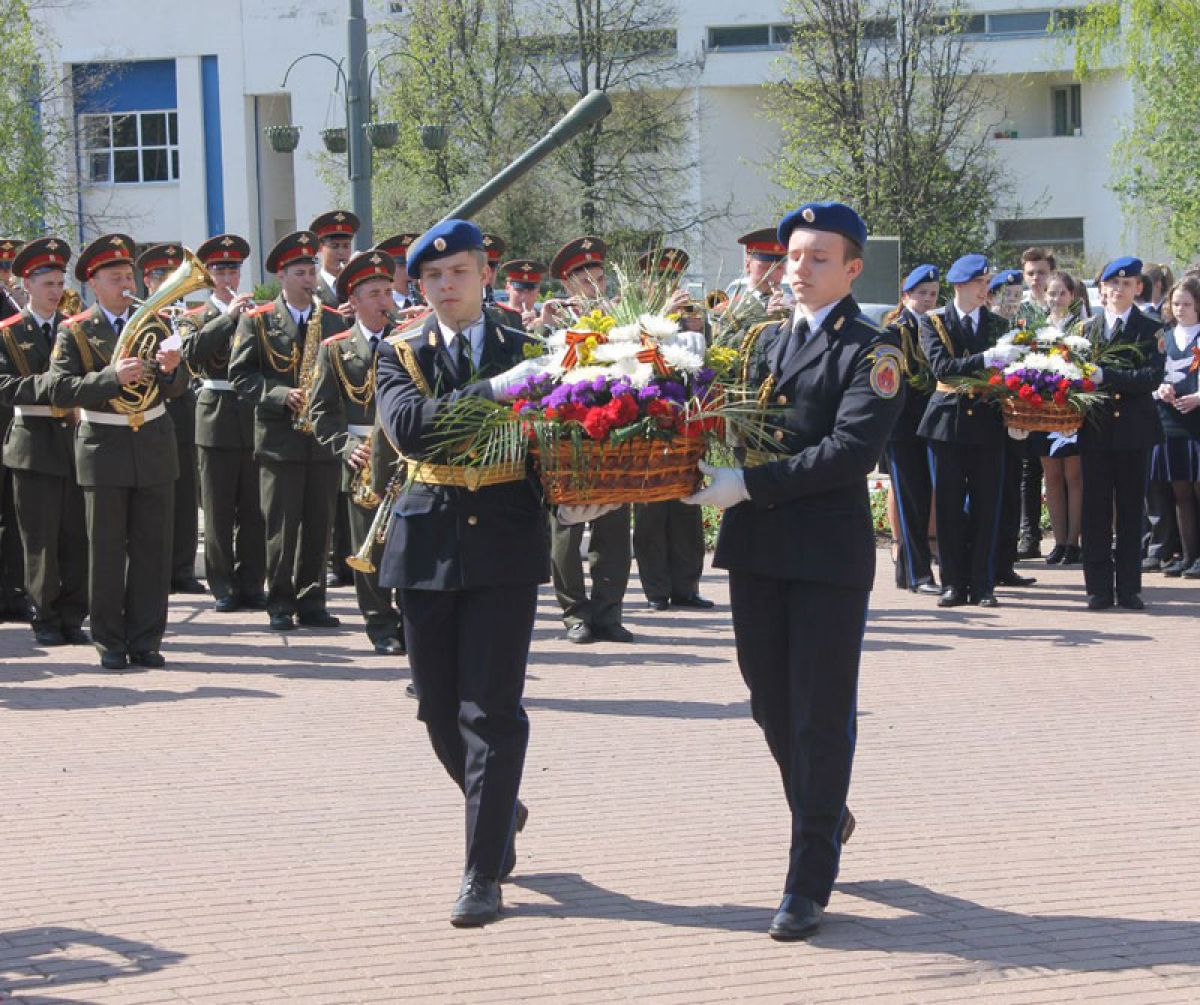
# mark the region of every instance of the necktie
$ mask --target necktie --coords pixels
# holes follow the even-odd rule
[[[379,341],[379,336],[373,334],[369,336],[369,343],[372,356],[376,353]]]
[[[968,340],[973,339],[975,332],[974,324],[970,315],[964,315],[962,319],[963,328]]]
[[[113,325],[115,332],[119,337],[126,323],[124,317],[117,317],[114,322]]]
[[[472,357],[469,337],[465,331],[459,333],[455,341],[457,370],[460,381],[468,381],[471,375],[472,367]]]
[[[788,340],[784,358],[786,360],[801,350],[809,335],[809,326],[807,318],[802,315],[791,330]]]
[[[53,332],[51,324],[48,322],[44,322],[41,326],[42,333],[48,343],[53,343]]]
[[[1109,337],[1110,342],[1119,337],[1123,330],[1123,319],[1118,316],[1113,325]]]
[[[307,312],[304,312],[299,315],[297,322],[297,326],[303,331],[308,321],[308,316]]]

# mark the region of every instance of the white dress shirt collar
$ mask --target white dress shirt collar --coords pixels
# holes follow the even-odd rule
[[[1128,325],[1129,319],[1134,308],[1131,305],[1124,313],[1117,315],[1105,310],[1105,335],[1110,337],[1117,320],[1120,319],[1123,328]]]
[[[39,330],[46,324],[51,324],[52,334],[53,334],[54,324],[54,317],[43,318],[38,315],[30,305],[29,310],[29,314],[36,323]]]
[[[969,312],[963,312],[955,300],[955,308],[962,320],[970,319],[972,329],[977,332],[978,330],[982,307],[977,307],[973,310]]]
[[[232,304],[232,298],[228,303],[218,298],[215,292],[210,296],[210,300],[215,307],[223,314],[228,314]]]
[[[792,317],[792,324],[793,330],[802,316],[807,320],[810,334],[818,331],[830,313],[842,301],[839,299],[818,309],[811,311],[802,305],[797,304]]]
[[[464,327],[461,333],[466,345],[470,347],[473,361],[477,366],[481,355],[486,326],[483,314],[471,324]],[[456,340],[460,335],[439,320],[438,322],[445,345],[452,350]]]
[[[116,331],[116,326],[115,322],[119,319],[124,323],[128,321],[128,308],[123,312],[119,314],[113,314],[101,305],[101,311],[102,311],[111,327]]]

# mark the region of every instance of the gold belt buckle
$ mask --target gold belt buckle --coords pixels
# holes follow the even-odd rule
[[[50,417],[57,419],[64,418],[70,414],[71,409],[50,405]]]
[[[133,432],[138,432],[145,423],[145,418],[144,413],[138,412],[128,415],[128,422]]]

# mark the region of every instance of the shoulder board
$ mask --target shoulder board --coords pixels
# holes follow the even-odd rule
[[[927,316],[933,316],[944,317],[946,309],[945,305],[942,305],[928,312],[927,311]]]
[[[23,320],[26,316],[22,313],[16,313],[0,322],[0,329],[7,328]]]
[[[855,319],[855,321],[867,327],[876,333],[883,334],[883,329],[874,323],[870,318],[865,315],[860,313]]]
[[[327,345],[348,338],[350,334],[350,330],[346,330],[346,331],[333,335],[322,340],[322,345]]]
[[[245,316],[253,317],[261,315],[268,312],[273,309],[275,305],[273,301],[271,301],[245,312]]]
[[[82,320],[90,313],[89,309],[78,314],[64,319],[61,323],[64,324],[71,324]]]
[[[340,315],[340,310],[336,307],[334,307],[324,303],[322,303],[323,309],[328,312]]]

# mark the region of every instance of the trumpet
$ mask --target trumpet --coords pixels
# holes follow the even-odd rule
[[[355,471],[351,485],[350,496],[351,502],[364,509],[372,509],[378,507],[382,500],[380,496],[373,490],[373,462],[374,457],[373,452],[371,457],[368,461]],[[364,439],[362,443],[369,451],[373,449],[374,432]]]
[[[393,509],[403,487],[406,469],[402,461],[397,466],[390,477],[367,532],[362,543],[356,552],[346,557],[346,564],[355,571],[367,574],[375,573],[377,568],[371,556],[376,545],[382,545],[386,540],[390,527]]]

